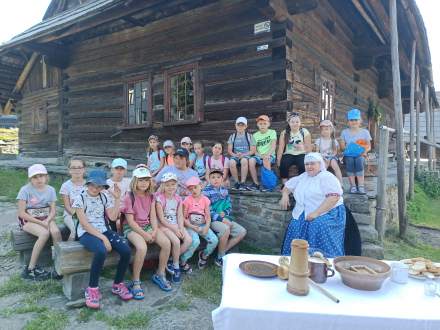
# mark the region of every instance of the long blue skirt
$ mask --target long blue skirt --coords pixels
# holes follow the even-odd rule
[[[344,237],[346,217],[346,212],[344,204],[331,209],[328,213],[318,217],[311,221],[305,221],[304,211],[298,219],[292,219],[287,229],[281,251],[282,255],[291,255],[291,241],[294,239],[303,239],[308,241],[309,245],[309,254],[312,254],[317,251],[321,252],[326,257],[335,257],[344,255]]]

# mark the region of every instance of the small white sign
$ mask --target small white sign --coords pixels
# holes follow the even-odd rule
[[[265,44],[257,46],[257,51],[262,51],[267,50],[269,49],[269,45],[268,44]]]
[[[272,31],[271,30],[271,26],[270,21],[265,21],[258,23],[254,24],[254,34],[258,34],[268,32]]]

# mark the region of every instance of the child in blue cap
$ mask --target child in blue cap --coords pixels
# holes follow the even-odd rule
[[[361,113],[358,109],[352,108],[347,114],[349,128],[344,129],[341,133],[341,149],[344,150],[344,163],[345,161],[347,175],[350,183],[350,193],[354,193],[365,194],[364,177],[364,166],[366,154],[371,148],[371,136],[368,130],[360,127],[362,122],[361,119]],[[357,181],[357,187],[356,184],[356,179]]]

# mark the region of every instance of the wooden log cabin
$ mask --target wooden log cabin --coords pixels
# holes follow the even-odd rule
[[[151,133],[178,141],[185,136],[208,143],[217,140],[225,141],[234,129],[234,118],[244,115],[250,119],[250,129],[255,130],[255,118],[261,114],[269,114],[278,133],[284,127],[287,111],[296,111],[302,114],[304,125],[315,132],[320,120],[326,118],[335,121],[338,132],[346,125],[345,114],[351,106],[363,110],[365,122],[374,135],[378,121],[394,127],[390,46],[390,33],[388,0],[66,0],[52,0],[43,21],[0,46],[0,59],[11,58],[21,65],[21,71],[2,76],[0,102],[4,112],[14,111],[19,115],[20,133],[20,154],[24,157],[65,160],[75,154],[91,160],[119,156],[138,161],[143,159],[146,140]],[[420,86],[427,84],[433,92],[430,54],[424,24],[414,0],[398,0],[399,47],[404,113],[409,111],[410,56],[413,39],[417,42],[417,64]],[[3,89],[8,88],[7,98]]]

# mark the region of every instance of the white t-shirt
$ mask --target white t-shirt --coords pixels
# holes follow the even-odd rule
[[[213,156],[209,156],[206,160],[206,169],[217,169],[224,170],[224,168],[230,168],[229,163],[229,158],[224,156],[220,156],[218,159],[214,159]],[[222,160],[223,157],[223,162]]]
[[[112,208],[114,205],[112,200],[105,197],[107,196],[103,193],[95,197],[89,195],[87,190],[86,190],[76,198],[72,206],[73,208],[85,210],[85,214],[87,218],[89,223],[96,229],[102,233],[108,230],[106,226],[104,215],[105,209]],[[80,237],[86,232],[79,223],[77,231],[78,237]]]
[[[73,183],[71,179],[69,179],[69,180],[63,183],[60,189],[59,193],[62,195],[68,196],[70,200],[70,206],[72,206],[75,200],[81,193],[85,188],[85,184],[79,185],[77,185]],[[69,214],[65,209],[64,211],[64,215],[69,215]]]
[[[116,182],[111,179],[107,179],[107,184],[109,185],[109,189],[107,190],[113,191],[115,183],[117,184],[121,191],[121,200],[124,198],[125,194],[131,190],[130,187],[131,180],[128,178],[124,177],[121,181],[122,182]],[[113,201],[114,199],[112,195],[108,192],[106,192],[107,197]]]
[[[303,212],[305,212],[305,216],[315,211],[329,195],[336,194],[340,196],[340,197],[334,208],[343,204],[343,197],[342,199],[343,191],[340,182],[333,174],[325,170],[320,172],[316,176],[311,176],[306,172],[299,175],[288,180],[285,185],[293,194],[296,202],[295,207],[292,212],[293,219],[298,219]]]
[[[332,139],[327,139],[320,138],[316,139],[315,144],[318,148],[319,146],[319,151],[323,156],[324,157],[336,156],[335,150],[332,147]],[[339,145],[338,141],[334,138],[334,144],[337,150],[338,148],[339,150]]]

